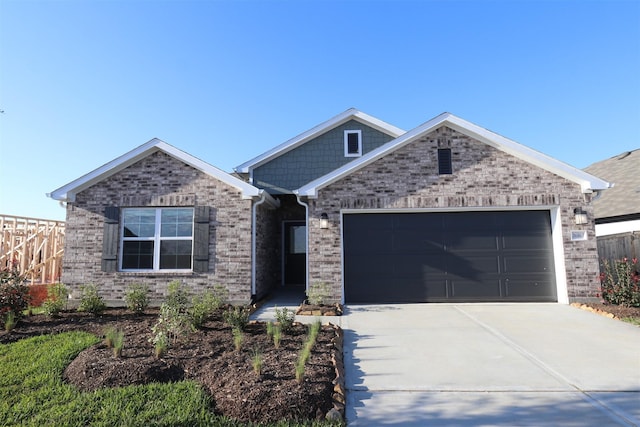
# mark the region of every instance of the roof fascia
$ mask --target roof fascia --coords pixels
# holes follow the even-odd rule
[[[513,155],[535,165],[579,184],[583,193],[611,188],[612,184],[576,168],[474,124],[449,113],[443,113],[373,151],[368,153],[359,159],[347,164],[331,173],[317,179],[294,191],[295,194],[315,198],[318,190],[360,169],[442,126],[446,126],[498,149]]]
[[[290,139],[268,151],[234,168],[237,173],[249,173],[251,169],[257,167],[302,145],[312,139],[352,119],[369,126],[379,131],[396,138],[406,132],[405,131],[381,120],[353,108],[352,108]]]
[[[259,189],[201,160],[158,139],[154,138],[146,143],[111,161],[73,181],[47,194],[47,196],[59,201],[74,202],[76,194],[137,162],[155,152],[162,151],[183,162],[240,190],[244,199],[248,199],[259,196]]]

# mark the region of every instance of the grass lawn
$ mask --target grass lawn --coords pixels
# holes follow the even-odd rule
[[[210,408],[210,398],[196,382],[184,381],[168,384],[155,384],[104,389],[89,393],[81,392],[61,380],[66,367],[80,351],[100,341],[96,336],[83,332],[68,332],[63,334],[40,336],[0,345],[0,425],[39,426],[48,425],[83,426],[89,425],[98,426],[242,426],[246,424],[213,415]],[[328,425],[323,423],[301,424],[282,422],[275,426],[318,425]]]

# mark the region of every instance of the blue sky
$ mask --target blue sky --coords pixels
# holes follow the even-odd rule
[[[640,146],[640,1],[218,1],[0,1],[0,110],[0,209],[0,213],[64,220],[64,210],[44,195],[155,137],[157,137],[226,171],[352,106],[408,131],[445,110],[579,168]]]

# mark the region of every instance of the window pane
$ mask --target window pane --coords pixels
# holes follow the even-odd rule
[[[154,241],[123,241],[123,251],[122,268],[123,270],[136,269],[153,269],[153,261]]]
[[[167,241],[162,241],[160,248],[160,269],[191,269],[192,267],[191,263],[192,255],[192,240],[169,240]]]
[[[124,228],[124,237],[153,237],[155,233],[155,209],[125,209],[123,214]]]
[[[359,134],[357,133],[351,133],[347,134],[347,149],[349,154],[358,154],[359,152]]]
[[[306,253],[306,226],[292,226],[290,229],[289,254],[302,254]]]
[[[192,237],[193,221],[193,208],[186,208],[184,209],[163,209],[161,213],[161,237]]]

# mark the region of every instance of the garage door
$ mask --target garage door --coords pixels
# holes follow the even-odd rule
[[[517,211],[485,212],[412,213],[385,213],[345,214],[343,218],[343,233],[345,302],[350,303],[411,302],[535,301],[557,301],[549,211]]]

